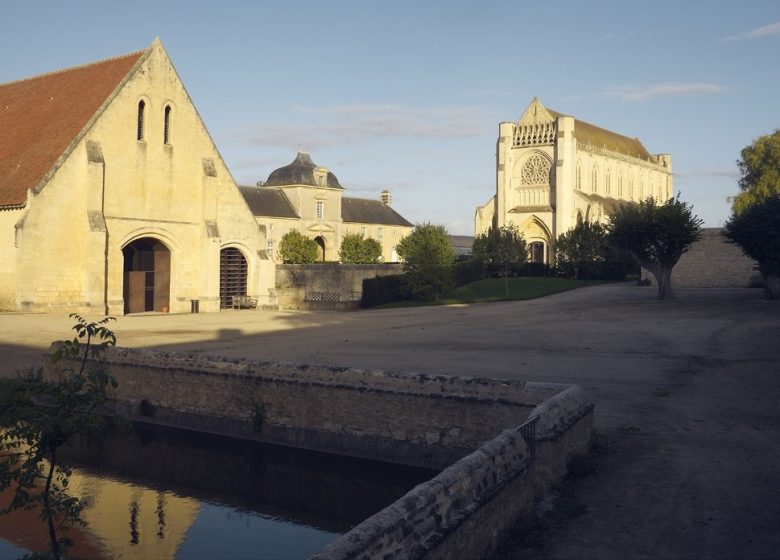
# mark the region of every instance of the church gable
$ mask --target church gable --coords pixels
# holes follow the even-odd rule
[[[552,123],[555,119],[554,115],[536,98],[534,98],[526,110],[518,121],[518,126],[546,125]]]
[[[28,189],[40,188],[48,176],[75,146],[80,138],[93,123],[96,117],[126,80],[146,51],[139,51],[111,59],[0,85],[0,198],[0,206],[25,206]]]
[[[551,145],[555,143],[556,139],[556,119],[546,107],[535,97],[523,114],[515,127],[515,132],[513,142],[513,147],[523,147],[547,145]]]
[[[524,147],[548,145],[555,145],[557,134],[557,123],[559,118],[567,115],[547,108],[538,99],[534,98],[515,126],[513,147]],[[574,118],[574,134],[578,142],[591,147],[606,150],[636,158],[651,161],[656,160],[637,138],[631,138]]]

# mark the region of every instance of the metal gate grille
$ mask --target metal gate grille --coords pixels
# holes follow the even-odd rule
[[[247,289],[247,261],[239,250],[234,248],[226,248],[221,250],[220,255],[220,308],[224,309],[232,306],[232,297],[246,295]]]
[[[527,445],[531,461],[535,460],[536,454],[536,424],[539,416],[534,416],[516,429],[521,434]]]

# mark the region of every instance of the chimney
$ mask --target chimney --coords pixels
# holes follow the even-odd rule
[[[390,191],[384,189],[381,193],[381,200],[383,204],[383,205],[388,206],[391,204],[391,195]]]

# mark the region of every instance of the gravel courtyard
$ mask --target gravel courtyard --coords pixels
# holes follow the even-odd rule
[[[577,482],[575,493],[588,511],[548,534],[531,550],[518,550],[516,557],[605,559],[610,558],[779,558],[780,543],[780,302],[765,301],[760,290],[678,289],[676,303],[657,302],[654,289],[622,284],[590,287],[534,301],[352,312],[294,312],[228,311],[218,314],[121,316],[114,325],[120,345],[260,359],[475,376],[575,383],[584,387],[596,402],[596,426],[605,447],[595,455],[596,472]],[[64,314],[0,314],[0,376],[36,363],[51,340],[67,338],[72,321]]]

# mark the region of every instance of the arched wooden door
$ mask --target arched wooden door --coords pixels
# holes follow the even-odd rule
[[[161,241],[151,238],[140,238],[128,244],[122,249],[124,260],[124,278],[123,282],[124,314],[154,311],[159,312],[168,312],[170,303],[171,255],[170,250]]]

